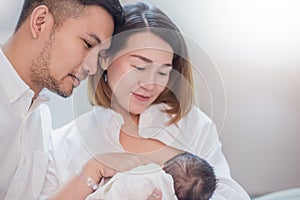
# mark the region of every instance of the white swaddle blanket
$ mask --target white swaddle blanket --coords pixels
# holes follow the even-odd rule
[[[150,195],[153,191],[155,187],[161,190],[163,195],[161,200],[177,200],[174,189],[173,184],[173,180],[172,176],[164,172],[160,166],[155,164],[149,164],[147,165],[143,165],[135,168],[130,171],[118,173],[110,179],[107,183],[101,182],[97,190],[86,198],[86,200],[123,200],[146,200]]]

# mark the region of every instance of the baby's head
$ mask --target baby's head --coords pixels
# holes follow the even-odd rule
[[[216,187],[217,181],[214,172],[213,168],[203,159],[197,156],[190,153],[183,153],[171,159],[164,164],[163,170],[172,176],[174,181],[174,185],[175,193],[178,199],[179,200],[187,199],[192,200],[205,200],[209,199],[212,195]]]

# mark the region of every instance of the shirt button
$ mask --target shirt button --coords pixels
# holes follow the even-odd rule
[[[26,165],[27,161],[26,158],[23,158],[23,160],[22,164],[25,165]]]

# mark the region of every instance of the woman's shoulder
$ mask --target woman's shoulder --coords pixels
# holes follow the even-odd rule
[[[79,116],[74,119],[61,127],[54,129],[51,134],[51,137],[53,141],[59,141],[59,140],[63,141],[67,141],[72,138],[73,138],[77,135],[79,127],[80,127],[85,124],[90,124],[94,119],[94,111],[92,110]]]
[[[89,121],[93,114],[93,110],[79,116],[67,124],[59,128],[52,131],[51,136],[51,156],[56,168],[57,172],[58,179],[61,184],[65,183],[65,182],[71,174],[71,172],[74,172],[80,169],[81,165],[85,163],[90,157],[90,153],[85,150],[85,146],[82,142],[82,136],[78,130],[80,130],[80,126],[85,122]]]
[[[212,121],[197,105],[193,105],[188,113],[180,119],[179,123],[187,123],[189,124],[197,122],[198,123],[212,123]],[[147,111],[151,114],[152,118],[154,116],[160,119],[166,120],[170,120],[172,116],[171,116],[165,112],[163,112],[169,108],[168,104],[162,103],[160,104],[151,105],[150,107]]]
[[[190,122],[191,124],[191,122],[195,123],[193,122],[208,123],[212,123],[212,120],[202,111],[201,110],[198,106],[194,105],[193,105],[190,110],[187,114],[187,115],[182,117],[181,121],[186,122]]]
[[[88,144],[95,143],[95,140],[104,140],[104,137],[107,132],[107,129],[110,124],[112,113],[113,113],[111,109],[106,108],[99,106],[94,106],[92,110],[81,115],[76,118],[67,124],[63,126],[52,131],[51,138],[52,144],[56,146],[58,145],[62,145],[66,148],[75,148],[81,146],[85,146]]]

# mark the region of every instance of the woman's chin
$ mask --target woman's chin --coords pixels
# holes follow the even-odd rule
[[[130,113],[134,115],[139,115],[145,111],[148,107],[138,107],[138,106],[134,108],[132,107],[129,111]]]

